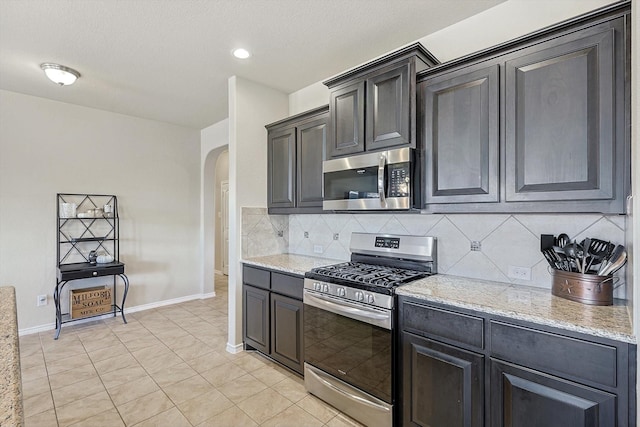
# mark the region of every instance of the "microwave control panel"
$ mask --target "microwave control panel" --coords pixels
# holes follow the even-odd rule
[[[389,185],[387,197],[405,197],[409,196],[410,174],[409,167],[409,163],[402,163],[398,164],[392,164],[388,166]]]

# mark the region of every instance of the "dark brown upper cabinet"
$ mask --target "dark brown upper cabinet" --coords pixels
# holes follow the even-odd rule
[[[463,69],[422,82],[419,89],[421,102],[424,108],[426,176],[425,190],[426,200],[431,204],[442,203],[499,202],[499,156],[499,69],[498,64],[474,70]]]
[[[414,44],[390,54],[324,82],[330,88],[330,125],[327,146],[327,154],[333,158],[365,152],[404,146],[416,147],[416,73],[439,62],[419,44]]]
[[[624,86],[624,74],[619,75],[620,81],[616,81],[616,67],[623,74],[624,57],[621,51],[617,59],[614,45],[617,31],[623,33],[623,21],[619,20],[583,33],[573,33],[528,49],[516,58],[506,61],[505,66],[506,77],[505,92],[506,201],[611,200],[615,198],[616,168],[622,168],[622,164],[617,164],[615,157],[616,136],[614,94],[617,83]],[[625,140],[619,138],[621,147]],[[624,114],[624,108],[619,113]]]
[[[419,139],[424,145],[424,210],[431,212],[574,212],[625,213],[630,186],[630,71],[629,2],[614,4],[498,46],[426,70],[418,74]]]
[[[296,152],[296,131],[295,127],[288,127],[286,128],[269,131],[268,136],[268,208],[295,208]]]
[[[328,122],[328,106],[320,108],[268,125],[268,180],[267,184],[268,204],[268,212],[272,214],[313,213],[322,212],[323,189],[322,184],[322,163],[325,158]]]

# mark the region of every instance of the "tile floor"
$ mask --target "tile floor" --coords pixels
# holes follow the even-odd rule
[[[25,418],[26,427],[79,426],[111,427],[124,426],[154,427],[207,426],[333,426],[360,426],[355,422],[306,392],[301,378],[257,353],[243,352],[234,355],[225,351],[227,336],[227,285],[225,276],[216,276],[216,297],[203,300],[196,300],[127,315],[128,324],[124,325],[120,317],[64,327],[58,341],[53,340],[53,331],[20,337],[20,344]]]

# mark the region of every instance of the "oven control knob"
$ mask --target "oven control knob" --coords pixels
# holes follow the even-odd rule
[[[321,284],[317,282],[314,282],[313,285],[313,289],[316,291],[320,291],[321,289]]]
[[[330,292],[329,291],[329,286],[328,284],[324,284],[322,288],[322,291],[326,293]]]
[[[355,292],[355,297],[357,301],[363,301],[364,299],[364,295],[363,293],[358,291],[359,292]]]
[[[346,292],[344,288],[338,288],[337,291],[337,295],[343,297],[346,295]]]
[[[373,304],[374,302],[374,296],[370,294],[366,295],[366,302],[370,304]]]

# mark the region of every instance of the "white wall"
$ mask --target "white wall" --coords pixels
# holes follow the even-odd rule
[[[240,349],[242,341],[241,248],[242,223],[241,218],[241,206],[266,207],[267,157],[267,134],[265,125],[285,117],[288,111],[288,98],[286,94],[235,76],[229,79],[229,172],[230,194],[229,224],[230,228],[229,245],[229,333],[227,350],[234,352]]]
[[[220,155],[228,150],[229,136],[229,120],[225,119],[206,128],[201,131],[201,150],[200,154],[201,164],[201,197],[200,210],[201,226],[202,268],[201,277],[203,294],[209,294],[214,291],[214,275],[216,251],[215,246],[216,241],[215,226],[216,185],[215,181],[217,172],[216,167],[217,160]]]
[[[433,54],[442,62],[448,61],[504,42],[527,34],[550,25],[592,10],[616,1],[610,0],[509,0],[460,22],[424,37],[418,40]]]
[[[131,283],[127,306],[131,307],[200,293],[199,278],[199,244],[198,205],[200,189],[199,178],[199,131],[177,126],[0,90],[0,284],[16,286],[19,329],[24,330],[54,323],[54,312],[51,296],[47,306],[36,308],[36,296],[40,294],[52,295],[56,281],[56,192],[117,194],[120,208],[120,254]],[[105,285],[106,279],[91,279]]]
[[[289,115],[291,116],[316,108],[329,103],[330,91],[322,82],[317,82],[289,95]]]
[[[527,34],[545,27],[616,1],[612,0],[509,0],[455,24],[417,40],[441,62],[445,62],[501,43]],[[329,91],[321,82],[317,82],[289,95],[289,115],[297,114],[329,103]]]

